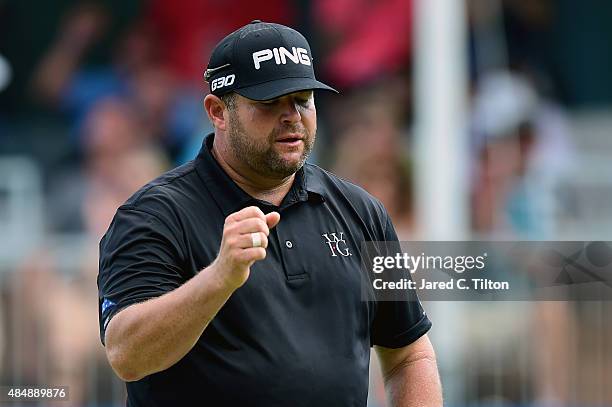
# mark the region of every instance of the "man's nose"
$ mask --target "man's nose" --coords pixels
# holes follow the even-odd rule
[[[301,121],[301,115],[298,109],[298,105],[297,101],[292,98],[287,98],[283,104],[283,109],[281,119],[282,123],[297,123]]]

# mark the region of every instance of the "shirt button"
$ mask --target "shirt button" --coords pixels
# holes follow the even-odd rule
[[[285,244],[288,249],[291,249],[293,246],[292,242],[290,240],[286,240]]]

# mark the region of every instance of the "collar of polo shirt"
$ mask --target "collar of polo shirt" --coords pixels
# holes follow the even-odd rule
[[[214,158],[211,151],[214,139],[214,132],[205,137],[200,151],[197,157],[196,169],[200,177],[204,180],[206,185],[211,191],[214,198],[224,214],[226,216],[251,204],[255,204],[273,209],[273,205],[250,196],[237,185],[225,172]],[[280,210],[295,203],[310,200],[326,201],[324,187],[308,168],[307,163],[295,173],[295,180],[289,192],[281,204]]]

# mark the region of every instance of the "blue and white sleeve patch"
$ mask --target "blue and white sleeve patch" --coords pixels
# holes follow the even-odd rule
[[[109,317],[116,307],[116,303],[107,298],[105,298],[101,306],[101,313],[102,317],[104,320],[104,329],[106,329],[106,327],[110,319]]]
[[[104,314],[108,311],[112,311],[112,309],[114,309],[116,305],[116,303],[112,301],[107,298],[105,298],[102,304],[102,314]]]

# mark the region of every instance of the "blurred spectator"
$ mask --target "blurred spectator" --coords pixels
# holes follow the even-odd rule
[[[43,58],[33,79],[35,90],[40,97],[51,106],[55,106],[63,102],[62,97],[71,82],[73,73],[78,70],[86,51],[91,47],[94,42],[99,41],[106,29],[109,17],[106,10],[96,3],[85,3],[75,7],[65,18],[60,28],[55,42]],[[113,84],[108,87],[113,88],[117,84]],[[95,88],[89,92],[96,92]]]
[[[103,234],[108,228],[117,208],[125,202],[129,196],[136,192],[140,187],[158,176],[168,168],[167,163],[160,151],[147,147],[133,151],[123,153],[114,158],[112,164],[118,172],[123,172],[123,177],[115,180],[112,173],[108,179],[104,173],[92,168],[88,178],[87,194],[83,203],[83,213],[87,229],[92,237],[97,241],[102,238]]]
[[[377,79],[398,73],[407,67],[411,50],[413,21],[411,0],[386,0],[373,2],[368,0],[339,0],[333,1],[319,0],[313,3],[314,18],[324,37],[324,43],[328,48],[324,63],[325,69],[323,73],[340,89],[349,89],[368,84]]]
[[[98,325],[95,316],[96,304],[89,300],[95,292],[95,258],[80,255],[87,259],[88,267],[84,272],[71,276],[60,273],[57,267],[58,260],[43,249],[32,253],[12,275],[8,283],[9,299],[8,303],[10,331],[11,358],[7,362],[8,369],[3,377],[3,382],[15,385],[69,386],[69,403],[63,402],[56,405],[69,406],[82,406],[94,401],[111,403],[114,395],[110,392],[112,373],[106,361],[105,353],[98,343]]]
[[[142,117],[133,105],[123,100],[111,97],[100,101],[93,106],[85,118],[82,126],[83,154],[84,164],[81,171],[72,170],[62,174],[56,174],[49,196],[49,211],[54,214],[50,219],[50,228],[55,231],[76,231],[85,227],[81,204],[87,202],[86,197],[93,190],[104,190],[105,194],[99,194],[102,201],[112,201],[116,206],[107,210],[113,212],[126,199],[141,186],[159,174],[166,166],[167,160],[158,143],[143,122]],[[134,163],[139,161],[143,151],[153,156],[158,165],[146,165],[134,168]]]
[[[577,354],[582,352],[578,351],[576,317],[574,308],[572,304],[564,301],[556,301],[552,302],[542,302],[533,307],[532,332],[542,332],[532,338],[534,351],[533,360],[533,377],[535,392],[535,400],[544,405],[570,405],[575,401],[571,399],[576,396],[572,377],[576,376],[576,368],[584,362],[578,360]]]
[[[194,109],[188,106],[199,106],[201,98],[192,91],[184,91],[159,57],[159,50],[156,44],[155,30],[144,23],[135,23],[123,34],[114,51],[113,59],[106,64],[84,65],[84,58],[87,52],[103,37],[112,17],[108,10],[96,4],[77,5],[66,17],[55,42],[43,57],[32,80],[32,92],[49,107],[66,113],[74,120],[74,135],[82,134],[80,127],[88,113],[100,100],[109,97],[120,97],[130,102],[148,128],[148,133],[174,154],[178,153],[187,139],[197,130],[201,116],[195,115],[188,117],[177,112],[179,108],[193,113]]]
[[[542,99],[526,78],[516,73],[504,72],[494,72],[483,77],[478,85],[474,103],[473,126],[477,156],[473,194],[473,224],[476,232],[481,233],[529,238],[546,238],[552,231],[545,214],[552,214],[551,187],[571,166],[571,151],[568,126],[561,110],[553,104]]]
[[[86,168],[87,173],[87,194],[84,201],[83,209],[86,221],[87,229],[92,236],[99,240],[108,227],[117,208],[142,186],[164,172],[168,167],[168,162],[162,151],[156,148],[154,144],[140,143],[137,134],[131,126],[135,125],[132,118],[129,114],[129,110],[117,110],[121,105],[114,107],[111,101],[109,106],[101,106],[99,111],[94,112],[89,123],[90,133],[91,138],[88,145]],[[122,125],[126,131],[123,135],[117,127]],[[126,145],[125,140],[130,140],[130,135],[134,138]],[[113,127],[113,118],[116,122]]]
[[[577,107],[596,106],[608,106],[612,101],[612,84],[609,73],[612,69],[612,54],[607,52],[612,34],[612,26],[608,23],[612,18],[612,3],[600,1],[577,3],[570,0],[535,0],[531,1],[513,0],[490,1],[484,0],[469,0],[467,4],[470,17],[472,72],[476,77],[492,69],[512,68],[527,72],[536,79],[543,94],[561,101],[564,105]]]
[[[23,383],[37,383],[38,377],[51,377],[54,385],[66,385],[70,387],[70,405],[79,406],[95,401],[111,402],[113,395],[109,390],[114,378],[99,340],[96,303],[90,301],[96,290],[97,258],[97,243],[110,223],[117,207],[142,186],[165,170],[167,163],[134,113],[133,107],[123,101],[111,98],[98,102],[88,114],[83,128],[86,153],[83,184],[85,197],[66,208],[73,216],[82,212],[87,232],[84,249],[78,254],[81,266],[75,275],[60,274],[55,266],[56,260],[41,252],[33,253],[17,272],[9,290],[12,300],[11,308],[29,317],[22,321],[11,321],[11,326],[19,327],[13,338],[21,342],[12,346],[22,351],[16,358],[23,364],[23,375],[17,379]],[[91,376],[94,371],[100,371],[99,375]]]
[[[537,386],[534,399],[541,405],[584,406],[605,406],[612,405],[612,389],[609,385],[609,378],[612,374],[612,330],[609,323],[609,316],[612,309],[609,301],[555,302],[540,303],[534,316],[533,328],[542,334],[533,335],[534,345],[534,381]]]
[[[48,298],[46,295],[40,295],[48,285],[49,268],[52,267],[47,254],[42,250],[38,253],[32,253],[31,259],[23,263],[7,280],[7,321],[11,329],[8,333],[7,340],[13,356],[7,360],[8,370],[4,373],[3,382],[8,379],[16,384],[25,383],[36,383],[37,373],[45,370],[48,355],[44,355],[44,347],[37,342],[45,338],[40,328],[46,323],[40,315],[43,309],[48,308],[46,302]],[[20,318],[15,316],[19,313],[21,315],[27,315],[29,318]],[[15,360],[19,361],[17,366],[12,362]]]
[[[148,26],[153,27],[156,36],[159,53],[166,67],[182,82],[191,85],[199,85],[199,92],[204,92],[203,72],[209,59],[211,50],[217,42],[228,33],[255,19],[288,25],[292,25],[294,14],[293,3],[283,0],[271,0],[264,2],[255,2],[247,0],[240,0],[229,2],[221,2],[213,0],[179,0],[171,2],[163,0],[152,0],[147,3],[143,12],[144,20]]]
[[[336,155],[333,172],[361,186],[377,198],[384,204],[392,219],[400,240],[406,240],[410,237],[413,225],[412,200],[412,182],[401,129],[401,119],[394,94],[389,87],[393,85],[394,81],[382,82],[377,88],[371,88],[366,92],[357,92],[352,96],[346,113],[347,117],[336,117],[344,126],[344,130],[337,135]]]
[[[65,279],[57,272],[54,259],[42,250],[32,254],[13,275],[9,284],[11,296],[10,306],[11,316],[27,315],[27,318],[11,319],[13,357],[19,364],[9,374],[10,383],[26,385],[50,385],[70,387],[70,405],[79,406],[85,401],[87,394],[87,366],[92,362],[92,358],[103,358],[104,354],[96,344],[97,321],[90,316],[95,314],[96,304],[88,300],[96,277]],[[40,382],[47,379],[47,383]]]
[[[516,72],[495,71],[483,76],[478,85],[474,103],[473,128],[479,153],[476,164],[476,175],[473,193],[473,229],[485,237],[539,240],[554,239],[554,226],[550,220],[554,211],[552,188],[571,169],[572,149],[569,140],[569,126],[561,109],[549,100],[542,97],[526,77]],[[573,356],[576,352],[576,339],[571,333],[576,331],[575,308],[568,302],[537,302],[530,307],[530,326],[521,326],[525,333],[536,332],[530,345],[533,376],[521,379],[526,382],[533,378],[534,398],[545,405],[570,405],[574,402],[584,403],[588,400],[582,397],[571,399],[577,395],[572,388],[574,374],[569,367],[584,365]],[[496,351],[507,355],[513,351],[511,346]],[[521,335],[515,325],[513,335]],[[525,354],[528,348],[519,351]]]

